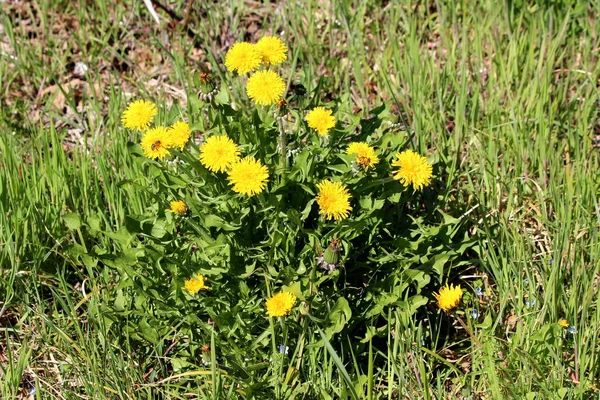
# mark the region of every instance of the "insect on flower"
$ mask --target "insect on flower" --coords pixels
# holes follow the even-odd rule
[[[158,149],[160,147],[161,143],[160,141],[155,141],[153,144],[152,142],[151,149],[154,151]]]

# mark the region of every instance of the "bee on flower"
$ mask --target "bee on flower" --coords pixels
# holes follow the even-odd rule
[[[168,149],[170,145],[170,135],[168,129],[161,126],[157,126],[146,131],[146,132],[143,136],[140,144],[146,157],[153,159],[159,159],[161,160],[171,155]]]

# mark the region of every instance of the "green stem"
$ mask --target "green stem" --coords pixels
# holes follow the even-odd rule
[[[276,325],[273,317],[269,317],[269,323],[271,331],[271,339],[272,355],[272,359],[275,360],[277,354],[276,335]],[[265,274],[266,289],[267,291],[267,298],[271,297],[271,292],[269,283],[268,279]],[[278,383],[274,381],[274,385],[276,390],[276,398],[279,399],[280,397],[280,387]],[[275,372],[275,370],[272,371]]]
[[[474,342],[479,348],[482,348],[482,345],[472,332],[460,317],[459,317],[455,314],[451,313],[450,315],[454,317],[461,325],[467,332]]]
[[[287,140],[285,132],[283,126],[283,122],[278,118],[278,124],[280,136],[279,137],[279,142],[281,155],[282,181],[285,180],[285,174],[287,167]]]

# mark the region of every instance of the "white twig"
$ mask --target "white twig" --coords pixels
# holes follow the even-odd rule
[[[153,4],[152,6],[151,0],[143,0],[148,10],[158,25],[160,23],[158,15],[155,10]]]

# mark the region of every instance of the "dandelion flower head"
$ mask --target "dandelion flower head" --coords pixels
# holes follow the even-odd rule
[[[187,206],[185,202],[180,200],[178,201],[171,201],[170,204],[170,211],[174,213],[182,215],[186,213],[187,211]]]
[[[249,78],[246,89],[248,97],[256,104],[268,106],[277,103],[283,96],[286,86],[280,75],[273,71],[269,70],[264,70],[262,71],[258,71]]]
[[[262,165],[260,161],[251,156],[248,156],[239,160],[231,165],[228,171],[228,179],[233,186],[233,190],[237,193],[245,194],[251,196],[263,191],[269,176],[267,167]]]
[[[353,142],[348,146],[347,150],[347,154],[356,154],[355,162],[359,165],[364,169],[373,168],[379,161],[379,159],[375,152],[375,150],[365,142]]]
[[[184,289],[190,293],[192,295],[197,293],[201,290],[208,289],[208,288],[205,283],[206,283],[205,280],[204,276],[199,274],[192,277],[186,281],[185,281],[184,285]]]
[[[330,219],[341,220],[347,218],[351,209],[350,202],[349,204],[350,195],[345,185],[339,182],[333,182],[328,180],[324,180],[317,185],[319,192],[316,197],[316,200],[320,208],[319,214],[322,214],[324,219]]]
[[[188,141],[191,135],[191,131],[189,126],[186,122],[182,121],[178,121],[173,124],[169,129],[170,139],[170,147],[177,148],[183,150],[184,146]]]
[[[287,54],[288,50],[284,42],[280,39],[276,37],[270,36],[265,36],[257,42],[256,46],[262,56],[262,60],[265,65],[277,65],[283,62],[287,59]]]
[[[564,328],[568,328],[570,326],[567,320],[565,319],[560,319],[557,324],[562,327]]]
[[[157,113],[157,109],[154,103],[146,100],[138,100],[129,104],[127,108],[123,113],[121,119],[123,125],[128,129],[136,129],[144,132],[150,125],[154,117]]]
[[[458,284],[457,286],[451,285],[450,286],[446,285],[446,286],[440,288],[438,293],[434,293],[433,295],[436,299],[438,303],[438,307],[446,311],[449,311],[454,308],[460,303],[463,293],[461,288]]]
[[[240,149],[231,139],[226,136],[209,136],[203,144],[200,150],[200,161],[206,168],[213,172],[219,172],[224,171],[233,163],[239,159]]]
[[[305,118],[308,124],[308,126],[316,130],[321,136],[325,136],[331,128],[335,127],[336,120],[331,111],[323,107],[316,107],[308,113]]]
[[[405,186],[412,184],[414,189],[419,190],[429,185],[431,181],[432,173],[432,165],[427,162],[426,158],[411,150],[407,150],[398,154],[397,155],[397,159],[391,163],[392,165],[400,168],[394,172],[394,179],[398,180]]]
[[[146,157],[153,159],[162,159],[170,155],[168,148],[170,144],[170,137],[168,129],[161,126],[157,126],[147,131],[143,136],[140,144]]]
[[[296,296],[289,292],[281,292],[276,294],[270,298],[266,300],[266,310],[267,314],[271,317],[280,317],[284,316],[291,311],[296,301]]]
[[[225,64],[228,70],[232,72],[236,71],[240,74],[244,74],[255,70],[261,65],[262,57],[257,47],[253,44],[245,42],[241,42],[233,45],[226,55]]]

